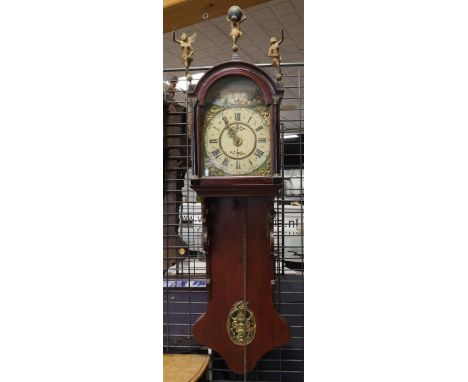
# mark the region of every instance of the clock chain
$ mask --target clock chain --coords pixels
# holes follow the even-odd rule
[[[243,264],[243,298],[244,316],[243,314],[244,322],[244,328],[246,328],[246,324],[247,314],[246,312],[247,308],[247,206],[247,198],[244,198],[244,209],[243,207],[244,212],[243,237],[243,260],[242,258]],[[244,352],[244,382],[247,381],[247,337],[244,331],[244,344],[243,348]]]

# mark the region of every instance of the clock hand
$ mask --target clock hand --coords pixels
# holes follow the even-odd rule
[[[225,116],[223,114],[222,118],[225,124],[228,129],[228,133],[231,138],[233,138],[235,137],[235,133],[232,128],[229,124],[229,122]]]
[[[242,144],[242,140],[241,138],[237,136],[237,132],[229,123],[229,122],[225,116],[223,114],[222,118],[225,124],[228,129],[228,134],[233,140],[235,146],[239,146]]]
[[[234,144],[236,146],[240,146],[242,144],[242,140],[238,135],[237,137],[237,132],[233,129],[229,131],[233,132],[232,133],[231,137],[233,138]]]

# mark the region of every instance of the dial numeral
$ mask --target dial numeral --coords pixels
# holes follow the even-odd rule
[[[263,156],[264,152],[258,149],[257,148],[254,154],[255,155],[260,158],[261,157]]]
[[[241,114],[239,113],[235,113],[235,119],[236,121],[240,121],[241,117]]]
[[[222,163],[223,166],[226,167],[227,167],[228,163],[229,163],[229,159],[227,158],[226,157]]]
[[[211,155],[217,159],[221,154],[220,149],[217,149],[213,151],[212,150]]]
[[[238,161],[236,161],[236,170],[239,170],[240,168],[240,162]]]
[[[256,128],[256,131],[259,131],[265,127],[262,126],[258,126],[260,127]]]
[[[266,143],[266,138],[259,138],[258,141],[260,143]]]
[[[209,139],[209,143],[215,143],[213,144],[218,143],[218,139]]]

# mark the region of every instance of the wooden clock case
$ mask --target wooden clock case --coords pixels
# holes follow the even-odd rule
[[[200,343],[212,348],[222,356],[233,371],[245,374],[250,371],[264,354],[276,347],[285,345],[289,338],[289,328],[285,319],[278,314],[275,308],[273,298],[273,285],[275,280],[273,226],[274,212],[273,201],[282,186],[280,174],[281,163],[280,158],[279,110],[283,92],[264,71],[249,63],[233,60],[216,66],[207,72],[189,94],[193,105],[192,155],[193,173],[191,180],[191,186],[203,200],[203,243],[207,258],[208,290],[208,310],[198,319],[193,328],[194,338]],[[270,174],[266,176],[203,176],[202,150],[205,101],[210,88],[219,80],[233,76],[240,76],[254,81],[263,92],[264,102],[269,111],[270,121],[270,153],[271,159]],[[234,305],[245,298],[247,303],[255,318],[255,336],[249,344],[235,344],[229,336],[227,319]],[[243,260],[243,254],[246,250],[246,261]]]

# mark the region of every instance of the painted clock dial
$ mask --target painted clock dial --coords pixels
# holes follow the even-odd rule
[[[268,110],[264,104],[261,91],[253,81],[240,77],[230,77],[220,81],[214,86],[207,98],[207,104],[208,108],[205,114],[203,136],[203,142],[204,176],[248,176],[263,175],[269,172],[271,157],[270,152],[271,142]]]

